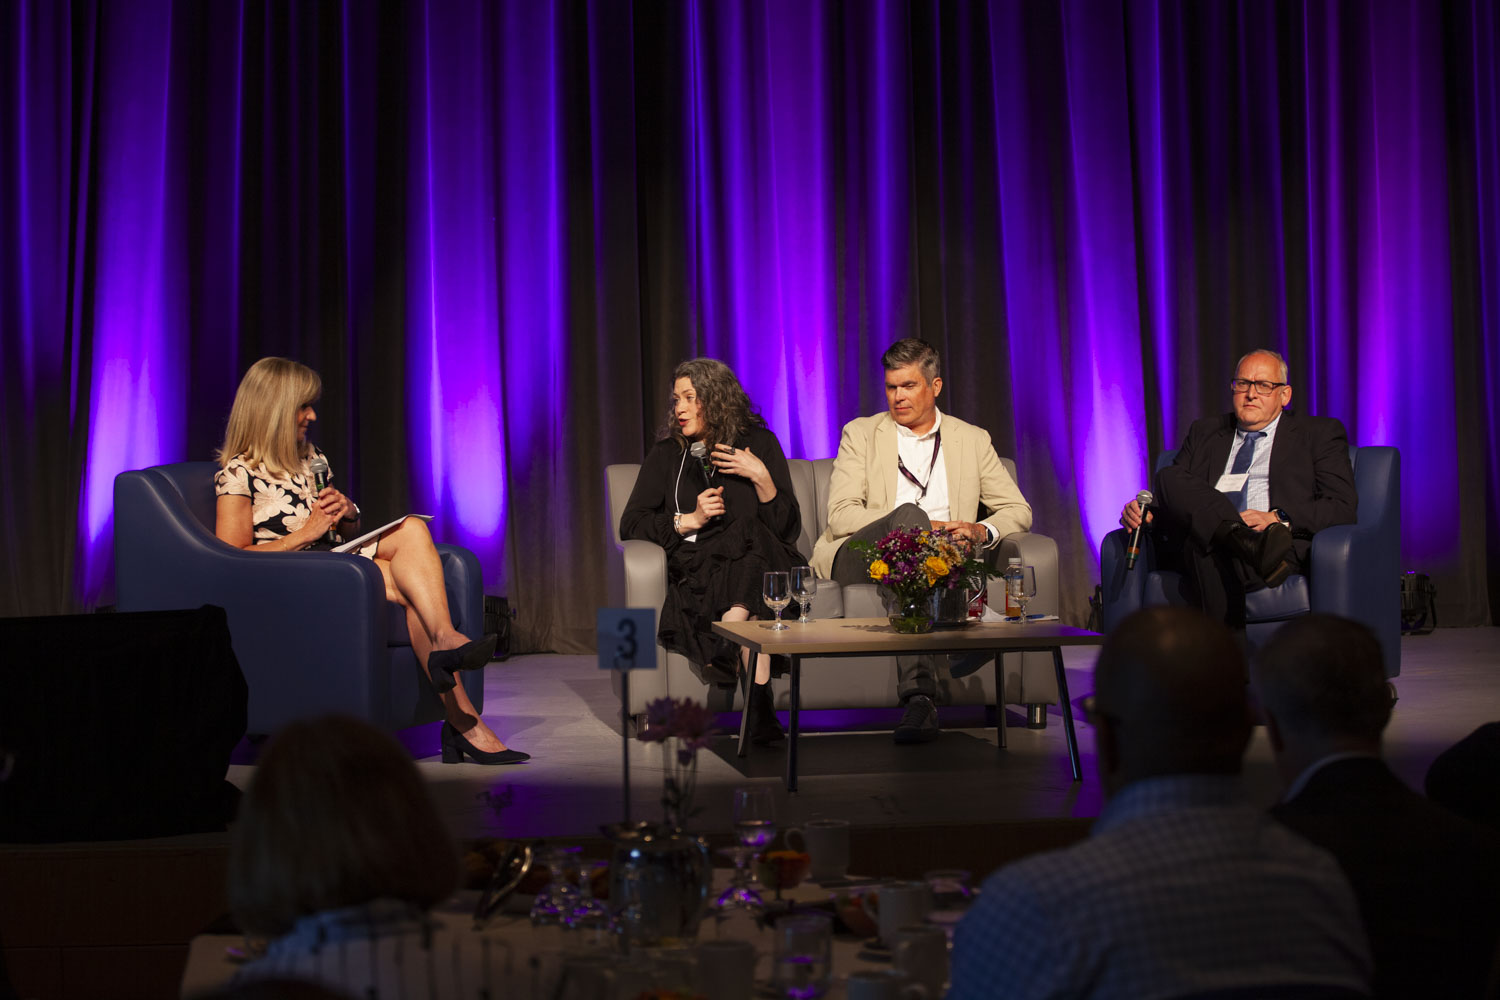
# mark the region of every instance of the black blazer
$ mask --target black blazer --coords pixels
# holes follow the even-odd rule
[[[1291,521],[1299,557],[1305,562],[1310,538],[1318,531],[1333,525],[1356,522],[1357,498],[1345,429],[1338,419],[1283,412],[1277,430],[1269,470],[1270,506],[1283,509]],[[1185,470],[1190,477],[1215,485],[1225,469],[1234,439],[1236,419],[1233,412],[1194,421],[1174,459],[1172,468]],[[1219,524],[1216,514],[1211,525],[1192,525],[1194,536],[1210,537]]]
[[[1295,799],[1272,808],[1272,816],[1335,856],[1355,890],[1374,956],[1377,997],[1478,997],[1500,947],[1500,834],[1451,813],[1408,788],[1376,757],[1336,760],[1317,771]]]

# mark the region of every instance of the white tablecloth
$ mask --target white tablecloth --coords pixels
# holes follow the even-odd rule
[[[494,1000],[545,1000],[567,950],[573,946],[566,931],[533,928],[525,911],[497,913],[479,932],[472,929],[471,917],[479,894],[465,890],[434,910],[433,915],[444,930],[460,940],[469,965],[478,965],[481,952],[489,958],[483,976]],[[187,1000],[227,986],[243,963],[235,955],[242,953],[246,941],[239,935],[202,934],[192,940],[179,995]],[[848,935],[835,935],[833,943],[834,987],[829,997],[843,996],[842,980],[856,969],[890,967],[865,942]],[[764,986],[771,973],[772,932],[765,930],[753,934],[758,954],[756,981]],[[831,898],[831,890],[807,883],[783,894],[795,903],[814,904]],[[699,941],[718,936],[711,917],[700,928]],[[719,869],[717,893],[728,873]]]

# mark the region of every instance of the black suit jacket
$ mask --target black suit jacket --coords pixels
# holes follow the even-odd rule
[[[1272,808],[1273,817],[1335,855],[1356,893],[1374,956],[1376,996],[1393,997],[1479,997],[1500,945],[1500,835],[1441,808],[1408,788],[1376,757],[1336,760],[1317,771],[1295,799]]]
[[[1356,521],[1357,498],[1345,429],[1338,419],[1283,412],[1277,427],[1269,471],[1270,507],[1283,509],[1291,521],[1299,558],[1305,563],[1311,536],[1323,528]],[[1193,422],[1170,468],[1212,488],[1223,474],[1234,439],[1236,420],[1233,412]],[[1192,537],[1205,548],[1223,520],[1223,510],[1200,509],[1169,512],[1185,522]]]

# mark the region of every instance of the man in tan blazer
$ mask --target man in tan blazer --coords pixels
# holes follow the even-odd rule
[[[847,585],[869,581],[866,559],[845,544],[851,540],[876,542],[895,527],[944,527],[992,552],[1002,537],[1030,529],[1032,510],[1001,463],[985,430],[940,412],[935,404],[942,387],[939,353],[924,341],[908,338],[893,344],[882,357],[889,411],[846,423],[830,480],[828,528],[815,544],[811,564],[817,574]],[[898,743],[925,742],[938,736],[935,671],[930,659],[898,656],[898,694],[906,711],[893,736]],[[991,512],[982,522],[978,520],[980,503]]]

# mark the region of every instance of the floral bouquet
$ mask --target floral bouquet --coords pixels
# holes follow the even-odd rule
[[[867,542],[852,542],[855,550],[868,557],[870,579],[890,591],[895,603],[895,610],[891,616],[892,625],[900,632],[924,632],[930,630],[932,621],[931,597],[942,590],[970,586],[985,579],[986,567],[969,543],[944,529],[896,528],[874,545]]]
[[[718,731],[713,724],[714,717],[705,706],[686,698],[681,699],[661,698],[649,702],[646,707],[647,727],[636,736],[643,742],[664,743],[669,737],[677,740],[676,754],[669,758],[663,781],[662,803],[664,826],[679,831],[700,809],[693,805],[697,774],[697,751],[706,746]]]

